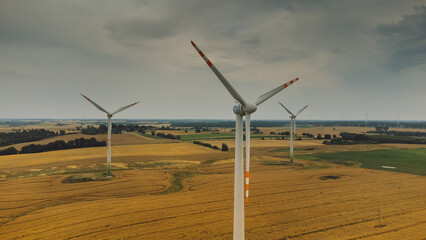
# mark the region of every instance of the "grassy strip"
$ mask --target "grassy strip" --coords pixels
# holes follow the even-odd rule
[[[145,133],[146,134],[139,133],[140,135],[146,137],[154,139],[165,139],[165,138],[160,137],[152,135],[150,132],[149,134]]]
[[[184,171],[182,172],[178,172],[172,173],[173,178],[172,179],[171,184],[169,187],[162,191],[158,193],[154,194],[155,195],[160,195],[174,193],[180,191],[184,188],[183,184],[183,180],[187,178],[192,177],[199,174],[198,172],[188,171]]]
[[[298,163],[294,163],[294,166],[303,167],[300,169],[305,170],[311,170],[324,169],[329,167],[329,166],[324,164],[320,164],[310,163],[306,165],[307,164]],[[291,166],[290,162],[288,161],[264,161],[260,163],[263,165],[272,166]]]
[[[60,168],[50,169],[46,169],[38,171],[33,171],[11,172],[6,172],[4,171],[0,172],[1,179],[0,181],[6,181],[10,180],[27,178],[31,177],[46,176],[58,175],[77,174],[88,173],[99,172],[103,172],[105,171],[105,167],[100,167],[96,168],[76,169],[69,169],[65,168],[59,169]]]
[[[334,175],[325,175],[327,176],[322,176],[318,178],[321,180],[336,180],[341,178],[340,176]]]
[[[307,165],[303,165],[305,166],[301,169],[304,170],[313,170],[324,169],[329,168],[329,166],[324,164],[319,164],[311,163]]]
[[[278,148],[276,149],[275,149],[269,152],[288,152],[291,150],[288,148]],[[295,148],[292,150],[297,151],[307,151],[316,150],[312,147],[310,148]]]
[[[340,164],[348,166],[358,166],[364,168],[380,170],[392,171],[408,173],[426,176],[426,148],[419,148],[415,149],[384,149],[368,151],[357,151],[339,152],[308,155],[298,155],[298,158],[307,159],[305,160],[322,161]],[[381,166],[390,166],[395,167],[395,169],[383,168]]]
[[[288,161],[262,161],[261,164],[264,165],[270,166],[273,165],[271,166],[280,165],[285,165],[283,166],[290,165],[291,167],[291,163]],[[304,164],[298,163],[294,163],[294,166],[304,166]]]
[[[105,173],[101,172],[94,172],[92,173],[86,173],[76,174],[71,176],[67,178],[62,181],[64,183],[76,183],[94,181],[106,181],[114,179],[115,177],[113,174],[112,177],[108,177]]]
[[[197,134],[191,134],[181,135],[181,140],[188,141],[196,140],[211,139],[232,139],[236,136],[232,133],[220,133],[216,134],[210,133],[207,134],[203,133],[199,133]]]
[[[96,167],[78,168],[74,169],[64,168],[45,169],[37,171],[8,172],[4,171],[0,171],[0,181],[4,181],[34,177],[43,176],[61,175],[76,174],[103,174],[105,171],[105,165],[100,165]],[[112,171],[132,170],[137,169],[139,170],[144,169],[168,169],[175,163],[171,162],[129,162],[125,168],[112,168]]]
[[[173,165],[173,163],[169,162],[151,162],[145,163],[131,162],[127,164],[128,169],[162,169],[163,167]]]

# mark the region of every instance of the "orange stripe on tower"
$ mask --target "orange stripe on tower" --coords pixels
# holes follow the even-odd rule
[[[246,176],[246,178],[249,178],[249,172],[245,172]]]

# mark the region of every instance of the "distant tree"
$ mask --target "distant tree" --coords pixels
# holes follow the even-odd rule
[[[0,150],[0,155],[8,155],[17,154],[18,152],[18,150],[14,147],[9,147],[9,148],[2,150]]]
[[[335,135],[333,135],[333,139],[336,139],[338,137]]]
[[[60,135],[65,135],[65,131],[64,130],[60,130]]]
[[[325,134],[324,137],[324,139],[331,139],[331,135],[329,134]]]
[[[156,135],[154,130],[153,132],[152,130],[151,135],[154,136]]]
[[[201,133],[201,130],[200,129],[196,129],[195,132],[197,133]]]
[[[179,135],[177,135],[176,139],[179,140],[181,140],[181,136]]]
[[[322,135],[320,134],[318,134],[316,139],[319,140],[323,139],[322,138]]]
[[[389,129],[389,127],[388,126],[384,126],[383,128],[382,126],[383,131],[387,132]]]

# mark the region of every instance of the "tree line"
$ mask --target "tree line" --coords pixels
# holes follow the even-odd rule
[[[155,135],[155,132],[153,132],[155,136],[165,138],[171,139],[175,139],[179,140],[181,139],[180,135],[167,134],[159,132],[158,131]]]
[[[19,143],[29,142],[33,141],[37,141],[51,137],[56,136],[60,134],[64,135],[65,134],[64,130],[59,133],[43,129],[31,129],[29,130],[17,130],[13,132],[0,132],[0,147]]]
[[[153,129],[157,129],[156,127],[152,126],[138,125],[132,124],[126,125],[116,124],[112,124],[112,127],[111,132],[114,134],[120,134],[125,131],[128,132],[137,132],[144,133]],[[89,135],[106,134],[107,134],[108,130],[107,125],[103,124],[101,124],[97,127],[90,125],[86,126],[86,128],[79,128],[76,130],[81,130],[83,134]]]
[[[213,148],[211,149],[219,150],[219,147],[215,145],[211,145],[210,143],[204,143],[200,141],[193,141],[194,144],[199,145],[206,147]],[[227,144],[223,143],[222,145],[222,149],[220,150],[224,151],[228,151],[228,148]]]
[[[138,132],[144,134],[147,132],[155,130],[182,130],[179,128],[175,129],[177,128],[166,126],[158,127],[147,125],[143,125],[131,124],[127,125],[117,124],[112,124],[112,127],[111,132],[114,134],[119,134],[125,131],[126,132]],[[86,126],[86,128],[77,128],[77,130],[81,130],[83,134],[91,135],[102,134],[106,134],[108,130],[107,125],[103,124],[101,124],[97,127],[90,125]]]
[[[414,132],[408,131],[387,131],[389,130],[384,131],[384,132],[380,130],[378,131],[376,127],[376,131],[368,131],[368,133],[383,133],[387,135],[402,136],[409,136],[422,137],[426,137],[426,132],[422,132],[418,131]]]
[[[20,151],[13,147],[8,148],[0,151],[0,155],[21,154],[32,153],[36,153],[50,151],[69,149],[80,148],[93,147],[106,146],[106,141],[99,141],[95,138],[91,137],[93,138],[88,139],[82,138],[77,139],[66,142],[62,140],[57,140],[44,145],[40,144],[33,144],[27,145],[22,147]]]
[[[342,132],[338,138],[334,137],[328,141],[324,141],[323,144],[330,145],[340,145],[361,144],[365,144],[386,143],[392,143],[415,144],[426,144],[426,138],[422,138],[407,136],[380,135],[371,135],[351,133],[346,132]]]

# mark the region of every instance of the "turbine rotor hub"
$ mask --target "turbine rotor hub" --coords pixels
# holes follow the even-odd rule
[[[243,116],[247,114],[250,114],[256,111],[257,110],[257,106],[253,104],[248,104],[244,106],[240,105],[242,104],[238,104],[233,107],[233,112],[236,114]]]
[[[253,104],[248,104],[244,106],[243,105],[243,109],[244,113],[250,114],[256,111],[257,110],[257,106]]]

